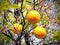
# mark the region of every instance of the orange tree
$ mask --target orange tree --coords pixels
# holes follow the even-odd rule
[[[9,40],[14,42],[16,43],[12,45],[22,45],[22,41],[23,43],[23,45],[32,45],[30,44],[35,45],[37,45],[41,43],[39,42],[38,44],[34,44],[34,39],[30,39],[32,38],[30,37],[35,38],[31,36],[35,35],[34,36],[39,39],[43,39],[42,42],[44,45],[46,42],[45,38],[50,38],[50,37],[49,33],[50,34],[53,32],[54,34],[58,34],[53,31],[51,32],[50,33],[48,32],[54,29],[52,26],[52,28],[48,26],[51,25],[49,26],[53,25],[51,24],[56,25],[54,24],[59,22],[56,22],[56,16],[55,18],[56,15],[49,13],[51,12],[51,8],[52,4],[48,3],[50,1],[48,0],[49,1],[45,0],[12,0],[14,1],[10,0],[4,0],[6,1],[3,0],[1,1],[0,2],[0,13],[1,17],[0,18],[2,18],[1,21],[1,26],[0,27],[1,31],[0,29],[1,34],[2,34],[6,35],[4,36],[6,39],[8,43],[9,41]],[[25,39],[24,40],[24,41],[21,40]],[[59,17],[58,15],[57,17]],[[6,36],[8,37],[5,37]]]

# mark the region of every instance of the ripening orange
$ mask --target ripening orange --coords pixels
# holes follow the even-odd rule
[[[12,30],[11,28],[12,32],[15,32],[13,33],[17,34],[21,33],[22,29],[22,25],[20,24],[16,24],[18,23],[14,24],[13,23]]]
[[[34,28],[33,33],[36,38],[40,39],[41,37],[41,39],[46,37],[47,33],[45,29],[46,28],[44,28],[41,26],[36,26],[38,27]]]
[[[39,12],[35,10],[31,10],[26,16],[27,21],[31,24],[37,24],[35,23],[39,22],[40,18],[40,16]]]

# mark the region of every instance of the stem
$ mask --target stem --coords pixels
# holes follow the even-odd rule
[[[35,0],[33,0],[33,5],[34,5],[33,9],[35,10]]]

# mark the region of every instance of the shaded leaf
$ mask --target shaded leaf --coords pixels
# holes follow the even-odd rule
[[[58,5],[55,1],[54,4],[57,9],[58,7]]]

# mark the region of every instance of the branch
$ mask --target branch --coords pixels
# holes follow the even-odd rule
[[[33,0],[33,6],[34,4],[33,8],[35,11],[35,0]]]
[[[23,31],[24,29],[25,21],[25,17],[24,19],[22,8],[23,8],[23,1],[25,0],[22,0],[20,12],[21,12],[23,20]]]
[[[4,11],[4,15],[3,15],[5,20],[6,20],[7,23],[8,21],[6,17],[8,15],[7,11]]]
[[[20,37],[16,39],[15,42],[19,41],[20,40],[23,33],[21,32],[20,36],[18,36]]]

